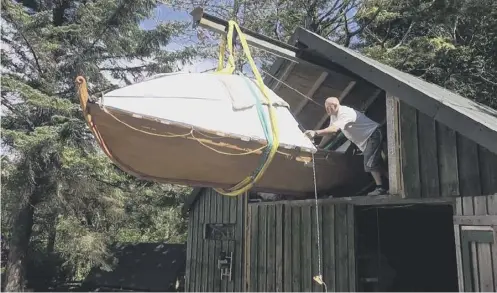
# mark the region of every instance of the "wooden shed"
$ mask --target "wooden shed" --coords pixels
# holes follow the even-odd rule
[[[280,56],[266,75],[266,84],[287,101],[303,129],[317,129],[326,124],[328,119],[322,106],[325,97],[338,96],[342,104],[354,107],[385,127],[387,135],[386,158],[388,162],[390,195],[378,197],[361,196],[371,187],[372,180],[359,182],[330,194],[320,194],[317,200],[307,195],[290,197],[283,195],[250,193],[237,197],[223,196],[208,188],[196,188],[184,208],[189,216],[185,291],[355,291],[497,291],[497,111],[344,48],[304,29],[298,29],[287,45],[245,30],[253,45],[262,46]],[[325,144],[329,150],[360,156],[360,152],[343,137],[338,136]],[[196,20],[199,25],[221,32],[226,22],[197,11]],[[323,275],[326,288],[313,281],[313,275]]]

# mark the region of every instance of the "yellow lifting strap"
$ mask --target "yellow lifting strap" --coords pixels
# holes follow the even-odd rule
[[[236,67],[235,62],[235,58],[233,46],[233,39],[234,27],[236,23],[232,21],[229,21],[227,34],[226,38],[223,38],[220,46],[220,50],[218,60],[218,65],[216,73],[221,74],[231,74],[235,71]],[[224,61],[226,49],[228,49],[228,61],[226,67],[223,68]],[[227,44],[228,48],[226,48]],[[250,51],[249,52],[250,55]]]
[[[232,74],[235,70],[235,54],[233,48],[233,32],[236,30],[241,41],[242,47],[251,67],[259,88],[263,94],[268,104],[268,109],[270,120],[272,136],[272,146],[266,160],[255,176],[248,176],[240,182],[228,190],[220,189],[215,190],[223,195],[234,196],[242,194],[251,189],[256,182],[262,177],[278,150],[279,144],[279,130],[277,126],[276,115],[275,110],[261,76],[251,55],[250,50],[245,38],[238,25],[233,21],[229,21],[229,25],[227,37],[221,44],[217,74]],[[89,97],[86,81],[82,76],[78,76],[76,80],[78,87],[78,91],[82,110],[86,121],[100,146],[108,157],[115,163],[115,159],[104,141],[87,108],[87,104]],[[150,133],[133,127],[121,121],[109,112],[103,109],[115,119],[129,127],[135,130],[153,135],[168,137],[185,137],[189,135],[193,136],[193,131],[187,134],[175,135],[161,135],[154,133]],[[223,153],[227,155],[248,155],[254,153],[263,149],[264,147],[248,152],[235,154]],[[224,59],[226,51],[229,53],[227,66],[223,67]],[[193,138],[206,147],[209,147],[200,141],[202,140]],[[209,148],[220,153],[222,153],[218,151],[210,147]]]
[[[223,40],[220,47],[220,52],[219,56],[217,73],[224,74],[232,74],[235,69],[235,60],[233,46],[233,32],[236,30],[242,46],[244,53],[247,58],[259,88],[264,96],[268,104],[268,109],[271,125],[271,130],[273,138],[273,143],[267,159],[254,178],[252,176],[248,176],[243,180],[228,190],[222,189],[215,189],[218,193],[229,196],[236,196],[244,193],[251,189],[258,180],[262,177],[272,161],[279,147],[279,129],[277,123],[276,112],[259,71],[251,55],[250,49],[245,37],[237,23],[234,21],[228,21],[228,27],[227,40]],[[224,58],[226,50],[229,52],[228,63],[223,69]]]

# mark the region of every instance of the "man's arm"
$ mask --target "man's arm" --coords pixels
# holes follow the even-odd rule
[[[335,135],[339,130],[338,126],[333,125],[331,125],[326,128],[319,130],[313,131],[315,130],[309,130],[304,133],[311,139],[317,136],[323,136],[322,140],[318,146],[318,148],[323,148],[326,143],[329,142],[330,139],[335,136]]]
[[[339,129],[338,127],[334,125],[331,125],[326,128],[320,130],[316,130],[315,133],[315,135],[320,136],[324,136],[332,134],[334,134],[339,131]]]

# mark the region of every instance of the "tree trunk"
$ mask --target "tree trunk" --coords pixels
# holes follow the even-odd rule
[[[51,255],[54,251],[56,238],[56,234],[57,218],[58,214],[57,213],[53,213],[50,217],[49,221],[50,221],[49,225],[49,229],[47,243],[47,254]]]
[[[28,247],[32,232],[34,212],[33,197],[35,196],[34,191],[28,202],[23,204],[23,205],[19,210],[14,223],[10,241],[8,257],[6,269],[6,284],[5,291],[10,292],[16,292],[23,291],[25,283],[25,276]]]
[[[51,214],[48,220],[49,221],[47,245],[47,254],[50,255],[54,253],[56,237],[57,235],[56,231],[57,232],[56,228],[57,228],[58,217],[59,213],[57,207]],[[56,197],[59,198],[60,196],[61,189],[61,185],[57,182],[55,191],[56,193]]]
[[[56,26],[60,26],[64,24],[66,20],[65,18],[65,14],[66,10],[70,7],[70,2],[67,0],[63,0],[63,1],[58,3],[58,4],[53,10],[53,25]]]

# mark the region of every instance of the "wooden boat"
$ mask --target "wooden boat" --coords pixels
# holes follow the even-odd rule
[[[147,80],[106,93],[97,101],[87,103],[82,100],[82,106],[90,118],[89,123],[94,126],[94,134],[108,156],[123,170],[139,178],[166,183],[174,183],[198,187],[230,188],[258,168],[266,140],[255,104],[255,98],[262,98],[262,93],[252,79],[238,75],[174,73],[155,76]],[[346,155],[342,153],[318,151],[300,129],[286,102],[268,89],[276,111],[280,134],[280,146],[271,164],[261,179],[255,185],[255,190],[288,194],[314,192],[312,157],[314,153],[318,190],[329,190],[337,186],[353,182],[355,174],[362,169],[362,157]],[[262,108],[267,114],[268,108],[267,102]]]

